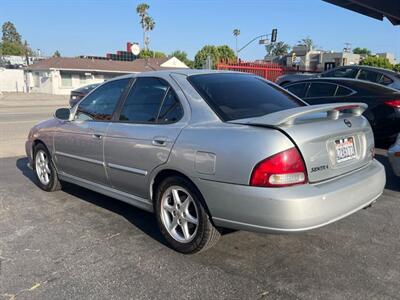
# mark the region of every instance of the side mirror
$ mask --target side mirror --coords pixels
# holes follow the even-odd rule
[[[56,110],[54,115],[55,117],[56,118],[60,120],[69,120],[70,116],[70,109],[66,108],[60,108]]]

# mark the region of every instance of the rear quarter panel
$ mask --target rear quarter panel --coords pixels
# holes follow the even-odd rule
[[[272,155],[290,148],[294,146],[292,142],[283,134],[277,130],[252,126],[242,125],[228,124],[220,122],[214,122],[210,124],[198,124],[195,126],[188,126],[182,131],[172,150],[168,163],[163,168],[173,169],[181,172],[190,177],[222,182],[244,185],[248,185],[252,171],[255,165],[262,160]]]

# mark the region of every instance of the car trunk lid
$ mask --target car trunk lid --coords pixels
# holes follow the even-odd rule
[[[307,169],[309,182],[316,182],[326,180],[350,172],[367,164],[373,158],[374,146],[373,134],[370,126],[368,122],[362,115],[363,111],[367,108],[367,105],[362,103],[335,103],[321,105],[305,106],[281,111],[258,117],[229,121],[232,123],[275,128],[283,132],[290,138],[300,151],[302,155]]]

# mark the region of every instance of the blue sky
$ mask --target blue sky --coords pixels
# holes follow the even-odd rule
[[[316,44],[327,50],[342,50],[345,42],[351,42],[353,47],[366,47],[375,52],[392,52],[400,59],[400,27],[392,26],[388,20],[381,21],[369,18],[318,0],[214,0],[193,0],[189,1],[177,0],[145,0],[150,6],[149,14],[155,19],[156,25],[155,30],[150,35],[152,49],[169,53],[177,49],[186,51],[191,59],[204,44],[222,45],[227,44],[234,49],[234,39],[231,31],[235,28],[240,28],[239,46],[257,35],[270,32],[272,28],[278,28],[278,39],[286,42],[292,45],[301,38],[310,36]],[[0,23],[11,21],[16,25],[18,30],[34,49],[40,48],[45,55],[52,55],[57,48],[63,56],[88,55],[102,55],[124,49],[127,41],[142,41],[142,34],[138,16],[135,11],[136,5],[144,1],[125,0],[0,0]],[[265,48],[255,43],[241,52],[241,58],[247,60],[262,58],[265,54]]]

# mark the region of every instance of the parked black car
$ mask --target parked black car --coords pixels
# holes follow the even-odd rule
[[[70,105],[70,107],[72,107],[77,103],[85,96],[94,89],[101,84],[99,83],[94,83],[96,84],[91,84],[71,91],[69,103]]]
[[[319,74],[306,74],[308,73],[300,74],[288,74],[277,77],[276,83],[283,86],[289,83],[301,80],[316,78],[334,77],[335,78],[350,78],[368,81],[372,82],[389,87],[400,90],[400,74],[390,70],[386,69],[368,66],[360,65],[351,65],[347,66],[343,66],[328,70]]]
[[[285,85],[284,88],[303,99],[306,102],[312,105],[339,102],[362,102],[368,104],[368,109],[363,113],[369,121],[374,132],[375,140],[379,143],[385,144],[394,142],[396,136],[400,131],[400,91],[377,84],[359,80],[339,78],[317,78],[298,81]]]

